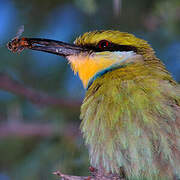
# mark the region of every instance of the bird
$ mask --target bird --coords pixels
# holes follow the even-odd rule
[[[180,86],[172,77],[161,60],[157,58],[155,52],[148,42],[129,33],[116,30],[99,30],[87,32],[77,38],[73,44],[66,43],[49,39],[35,38],[16,38],[8,44],[8,48],[14,52],[22,51],[24,48],[51,53],[65,57],[70,65],[75,74],[78,74],[86,91],[85,97],[82,104],[80,117],[81,121],[80,128],[89,151],[90,165],[108,176],[108,174],[118,174],[129,180],[141,180],[145,179],[150,180],[172,180],[180,178]]]

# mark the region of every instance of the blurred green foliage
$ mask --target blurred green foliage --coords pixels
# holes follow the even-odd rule
[[[172,59],[167,59],[166,53],[171,50],[171,44],[176,43],[180,50],[180,0],[120,0],[119,15],[115,14],[114,4],[116,0],[109,1],[99,0],[55,0],[51,1],[47,0],[33,0],[29,1],[25,0],[9,0],[0,2],[0,10],[5,9],[8,13],[0,13],[0,27],[4,28],[1,40],[1,51],[0,71],[7,74],[24,85],[39,91],[45,92],[51,96],[66,99],[73,101],[78,100],[82,101],[85,92],[80,81],[76,75],[75,77],[66,62],[63,58],[39,52],[24,51],[21,55],[10,53],[5,46],[6,42],[14,36],[16,31],[21,24],[25,24],[25,31],[23,36],[51,38],[72,42],[76,37],[84,32],[97,29],[116,29],[133,33],[149,41],[155,49],[160,58],[164,57],[164,63],[175,63],[171,60],[179,59],[179,55],[180,51],[168,56]],[[51,173],[59,169],[65,173],[79,175],[88,175],[88,153],[78,128],[80,123],[79,116],[79,110],[65,107],[59,108],[52,106],[41,106],[34,104],[26,99],[8,92],[2,90],[0,93],[0,160],[0,180],[10,179],[17,180],[32,180],[58,179]],[[40,130],[40,135],[34,134],[34,128],[29,136],[23,130],[18,134],[11,133],[12,129],[23,123],[41,127],[45,124],[49,125],[51,132],[47,134]],[[171,72],[173,73],[177,80],[180,80],[180,60],[177,64],[172,66]],[[1,178],[1,174],[8,176]],[[179,70],[174,69],[176,66]]]

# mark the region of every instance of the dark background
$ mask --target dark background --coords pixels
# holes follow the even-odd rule
[[[73,42],[76,37],[87,31],[105,29],[113,29],[130,32],[148,41],[154,48],[158,57],[163,61],[168,69],[176,80],[180,82],[180,0],[174,0],[89,0],[0,0],[0,105],[0,180],[43,180],[58,179],[52,172],[59,169],[65,173],[77,175],[88,175],[88,154],[79,131],[79,110],[85,91],[78,77],[74,75],[65,59],[54,55],[26,50],[19,55],[11,53],[6,47],[6,43],[14,37],[20,25],[25,25],[25,30],[22,36],[49,38],[62,41]]]

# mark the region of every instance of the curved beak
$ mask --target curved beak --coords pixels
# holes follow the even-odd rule
[[[25,38],[23,37],[19,39],[17,38],[13,39],[12,41],[7,44],[9,45],[7,45],[10,50],[14,52],[20,52],[24,49],[26,48],[29,49],[46,52],[66,57],[72,55],[76,55],[82,52],[86,52],[88,51],[87,49],[76,45],[63,42],[49,39],[35,38]]]

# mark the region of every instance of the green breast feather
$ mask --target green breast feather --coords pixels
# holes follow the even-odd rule
[[[115,70],[107,73],[95,80],[88,90],[81,109],[81,117],[82,121],[81,128],[87,144],[89,148],[91,164],[95,167],[103,166],[108,172],[113,172],[118,173],[121,166],[124,170],[129,179],[143,179],[143,177],[148,177],[148,180],[161,179],[165,180],[166,179],[170,180],[175,175],[180,175],[180,121],[177,117],[180,113],[180,109],[179,105],[180,101],[180,87],[171,80],[171,76],[166,72],[157,70],[157,72],[149,70],[144,67],[132,67]]]

